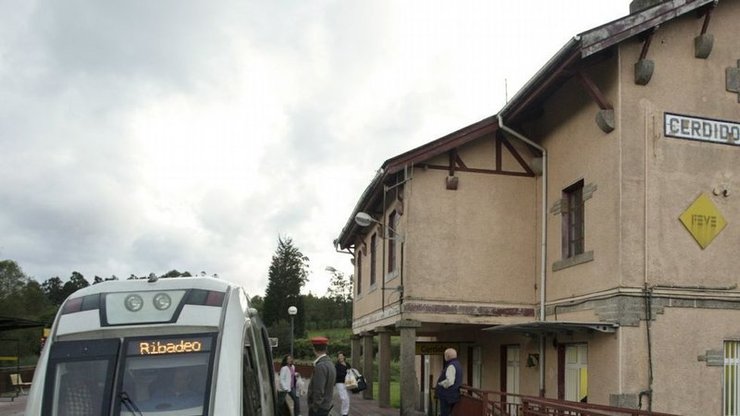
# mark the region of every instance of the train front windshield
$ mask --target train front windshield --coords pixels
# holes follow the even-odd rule
[[[189,416],[207,414],[216,334],[189,335],[125,338],[122,342],[118,339],[58,342],[52,347],[45,395],[44,414],[61,416],[120,415],[154,415],[159,416],[178,415]]]

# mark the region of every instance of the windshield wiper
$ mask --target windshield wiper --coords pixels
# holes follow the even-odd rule
[[[135,404],[130,398],[128,394],[124,391],[119,394],[120,400],[124,405],[130,413],[137,415],[142,416],[144,415],[141,412]]]

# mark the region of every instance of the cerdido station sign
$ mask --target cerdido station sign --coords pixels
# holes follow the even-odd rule
[[[731,121],[702,118],[670,113],[664,113],[664,131],[666,136],[670,137],[700,141],[722,144],[726,144],[740,146],[740,123]]]

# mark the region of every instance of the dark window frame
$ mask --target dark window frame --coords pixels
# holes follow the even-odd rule
[[[362,278],[362,253],[359,249],[357,252],[356,261],[356,295],[359,296],[362,292],[361,288]]]
[[[399,216],[396,210],[393,210],[388,217],[388,223],[386,235],[388,240],[388,252],[387,271],[389,274],[395,272],[397,268],[397,246],[396,242],[397,234],[397,229],[399,220]]]
[[[562,190],[562,199],[562,258],[566,259],[574,257],[585,252],[585,207],[583,195],[584,187],[584,180],[582,179]]]
[[[370,243],[370,287],[372,287],[376,284],[377,268],[377,234],[375,233],[371,236]]]

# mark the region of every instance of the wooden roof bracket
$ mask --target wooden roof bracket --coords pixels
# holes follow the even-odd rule
[[[457,162],[458,164],[459,157],[457,152],[457,148],[453,148],[448,152],[449,160],[449,168],[448,175],[446,178],[446,190],[457,190],[459,181],[459,178],[455,176],[455,169]]]
[[[606,97],[596,84],[582,71],[577,71],[576,76],[586,91],[600,108],[600,110],[596,115],[595,120],[600,129],[606,133],[609,133],[615,129],[615,117],[613,107]]]
[[[695,57],[699,59],[707,59],[712,52],[714,38],[712,34],[706,34],[708,28],[712,12],[716,5],[716,1],[707,7],[706,7],[703,14],[704,20],[700,34],[694,38],[695,53]]]
[[[652,77],[654,70],[654,61],[647,59],[646,58],[654,33],[659,29],[659,25],[653,28],[647,35],[644,41],[639,60],[634,64],[634,82],[638,85],[647,85]]]

